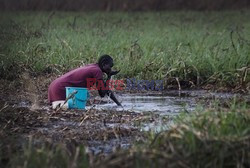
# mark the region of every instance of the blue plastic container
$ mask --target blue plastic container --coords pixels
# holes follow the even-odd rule
[[[66,101],[68,98],[68,108],[71,109],[85,109],[86,103],[88,99],[89,95],[88,90],[87,88],[73,87],[66,87]]]

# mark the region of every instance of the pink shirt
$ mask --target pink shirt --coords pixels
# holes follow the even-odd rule
[[[54,101],[61,100],[65,100],[66,98],[66,91],[65,87],[87,87],[87,78],[96,78],[96,80],[100,80],[103,79],[103,73],[98,64],[91,64],[75,69],[63,75],[52,82],[49,87],[48,92],[48,99],[50,103]]]

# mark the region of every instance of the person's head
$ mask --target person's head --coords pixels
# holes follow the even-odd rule
[[[103,55],[99,58],[98,63],[98,64],[102,71],[108,74],[109,73],[110,73],[113,66],[113,60],[111,56],[107,55]]]

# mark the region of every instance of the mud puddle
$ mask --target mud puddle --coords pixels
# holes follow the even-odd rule
[[[48,105],[43,105],[38,108],[33,109],[31,101],[25,100],[15,103],[2,102],[0,107],[1,111],[1,121],[0,125],[2,129],[1,135],[7,139],[8,135],[18,135],[22,139],[28,140],[30,136],[37,142],[45,143],[43,142],[70,144],[71,146],[82,145],[87,146],[86,150],[94,154],[107,154],[121,148],[129,148],[133,143],[145,140],[145,132],[152,131],[158,132],[169,128],[173,122],[173,118],[178,115],[181,111],[192,112],[200,101],[206,99],[219,99],[226,100],[238,95],[232,94],[211,93],[204,91],[172,91],[164,93],[124,94],[117,94],[118,99],[122,102],[123,107],[118,107],[108,99],[102,99],[102,103],[98,103],[88,106],[86,110],[69,110],[56,112],[50,109]]]
[[[153,93],[121,94],[117,94],[118,100],[122,102],[122,107],[118,107],[113,101],[107,98],[102,101],[107,103],[96,104],[93,106],[88,106],[87,109],[94,108],[94,109],[103,110],[128,111],[138,113],[149,113],[160,116],[156,120],[150,123],[142,123],[140,130],[143,131],[151,131],[158,132],[169,129],[173,122],[173,118],[181,112],[191,113],[198,105],[204,105],[206,99],[208,101],[214,100],[223,101],[227,101],[236,97],[242,97],[245,99],[249,99],[249,96],[245,95],[245,96],[239,94],[227,93],[217,93],[203,90],[187,91],[170,91],[162,93]]]
[[[180,111],[185,109],[190,111],[194,110],[194,109],[196,105],[197,104],[195,99],[193,98],[187,97],[182,98],[184,97],[175,98],[177,97],[163,96],[137,95],[131,94],[133,95],[122,95],[118,96],[118,98],[122,103],[122,107],[117,107],[117,105],[109,100],[106,100],[109,102],[105,104],[96,105],[95,108],[98,109],[114,109],[118,111],[123,111],[123,110],[127,111],[140,112],[152,112],[157,113],[161,115],[175,115],[179,113]]]
[[[56,113],[50,109],[49,110],[43,107],[39,109],[31,110],[30,102],[21,103],[17,105],[9,104],[3,101],[0,105],[1,112],[0,113],[0,124],[1,128],[0,133],[1,139],[7,142],[11,136],[18,137],[16,143],[20,146],[29,141],[30,136],[36,144],[50,143],[55,144],[55,143],[70,144],[71,148],[78,145],[84,145],[88,151],[94,154],[98,154],[102,153],[106,154],[118,149],[122,148],[122,149],[130,147],[133,142],[144,139],[144,134],[139,129],[140,123],[149,123],[157,119],[156,115],[137,113],[125,111],[103,110],[89,109],[91,110],[74,110],[60,111]]]
[[[250,98],[250,96],[246,95],[244,96],[239,94],[227,93],[220,93],[210,92],[203,90],[198,90],[194,91],[170,91],[162,93],[128,94],[120,94],[116,97],[122,102],[122,107],[117,107],[117,105],[109,99],[103,100],[108,103],[95,105],[94,109],[99,109],[123,111],[123,110],[137,112],[152,112],[157,113],[164,116],[168,115],[178,115],[182,111],[193,111],[197,105],[202,104],[201,100],[217,100],[221,101],[231,99],[235,97],[241,97],[246,100]]]

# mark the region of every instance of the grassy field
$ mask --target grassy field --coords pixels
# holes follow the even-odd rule
[[[32,11],[20,12],[1,12],[0,19],[0,77],[12,80],[18,77],[25,70],[38,75],[43,75],[47,73],[54,73],[61,74],[70,69],[89,63],[96,62],[99,56],[103,54],[111,54],[115,60],[115,69],[122,69],[117,78],[134,77],[140,79],[162,79],[169,83],[180,82],[181,87],[204,86],[210,84],[217,87],[227,87],[240,90],[250,88],[249,84],[250,78],[250,11],[246,10],[239,11],[209,12],[174,11],[168,12],[142,12],[129,13],[113,12],[109,13],[101,12],[36,12]],[[13,116],[8,118],[0,117],[3,125],[0,135],[5,134],[7,138],[0,138],[0,167],[112,167],[122,166],[127,167],[243,167],[250,167],[250,157],[249,103],[235,101],[228,102],[226,109],[222,104],[213,106],[209,108],[201,108],[190,114],[183,114],[179,116],[172,128],[168,131],[164,131],[159,134],[150,133],[145,141],[125,151],[123,150],[106,157],[87,154],[82,146],[69,147],[65,144],[52,143],[44,144],[31,141],[26,145],[15,147],[15,140],[22,141],[14,135],[10,135],[7,129],[8,125],[15,124],[19,117]],[[0,106],[0,115],[4,115],[5,106]],[[11,142],[12,137],[14,146]]]
[[[134,77],[142,79],[163,79],[170,82],[176,79],[182,83],[189,83],[189,86],[209,84],[234,88],[241,86],[245,87],[249,81],[250,49],[250,11],[246,10],[240,11],[208,12],[193,12],[189,11],[175,12],[159,12],[153,13],[149,12],[123,13],[118,12],[114,13],[96,12],[81,13],[67,12],[1,12],[0,19],[0,35],[1,77],[12,79],[24,69],[28,69],[35,73],[44,72],[53,72],[62,73],[67,70],[84,64],[96,62],[97,58],[103,54],[111,54],[115,59],[115,67],[122,70],[118,78]]]

